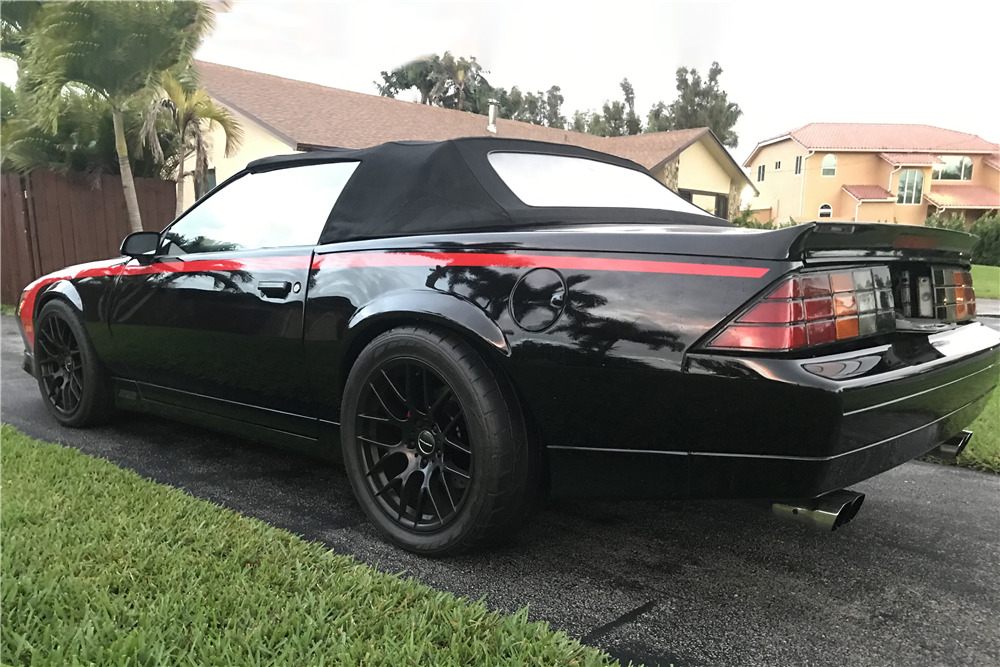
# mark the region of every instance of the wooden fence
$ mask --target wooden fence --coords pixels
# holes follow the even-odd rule
[[[59,174],[51,172],[35,172],[25,177],[12,174],[2,174],[2,207],[0,211],[0,301],[15,305],[23,287],[36,278],[69,265],[118,256],[122,239],[130,232],[120,176],[102,175],[98,178],[75,174]],[[175,208],[175,183],[154,179],[135,179],[143,227],[148,230],[161,230],[173,219]]]

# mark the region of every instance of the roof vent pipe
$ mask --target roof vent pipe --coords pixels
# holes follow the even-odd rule
[[[487,130],[495,135],[497,131],[496,125],[498,110],[498,101],[495,99],[488,99],[488,121]]]

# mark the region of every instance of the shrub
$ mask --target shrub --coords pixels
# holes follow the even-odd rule
[[[754,213],[748,204],[746,207],[741,209],[730,217],[730,222],[738,226],[755,229],[765,229],[769,230],[778,228],[773,219],[763,222],[759,222],[754,219]]]
[[[973,263],[994,266],[1000,266],[1000,212],[991,212],[983,215],[972,224],[969,231],[979,237],[977,242],[973,249]]]
[[[978,237],[972,251],[972,263],[993,266],[1000,266],[1000,213],[993,211],[984,214],[967,227],[963,217],[953,214],[942,215],[934,213],[925,220],[926,226],[959,231],[967,231]]]

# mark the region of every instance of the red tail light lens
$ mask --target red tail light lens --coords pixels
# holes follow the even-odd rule
[[[720,349],[786,351],[891,331],[895,329],[895,317],[890,275],[886,266],[853,270],[804,274],[787,279],[712,339],[706,347]],[[965,297],[965,288],[954,286],[957,310],[959,296]]]

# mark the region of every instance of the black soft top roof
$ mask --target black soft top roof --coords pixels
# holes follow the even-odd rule
[[[629,160],[574,146],[524,140],[474,137],[435,142],[394,142],[363,149],[336,149],[259,159],[250,163],[245,170],[254,173],[296,166],[342,161],[360,161],[358,166],[332,211],[319,243],[407,235],[533,228],[578,223],[635,223],[729,225],[726,221],[706,215],[636,208],[531,207],[520,201],[503,182],[487,161],[490,152],[522,152],[572,156],[595,160],[646,173],[646,169]]]

